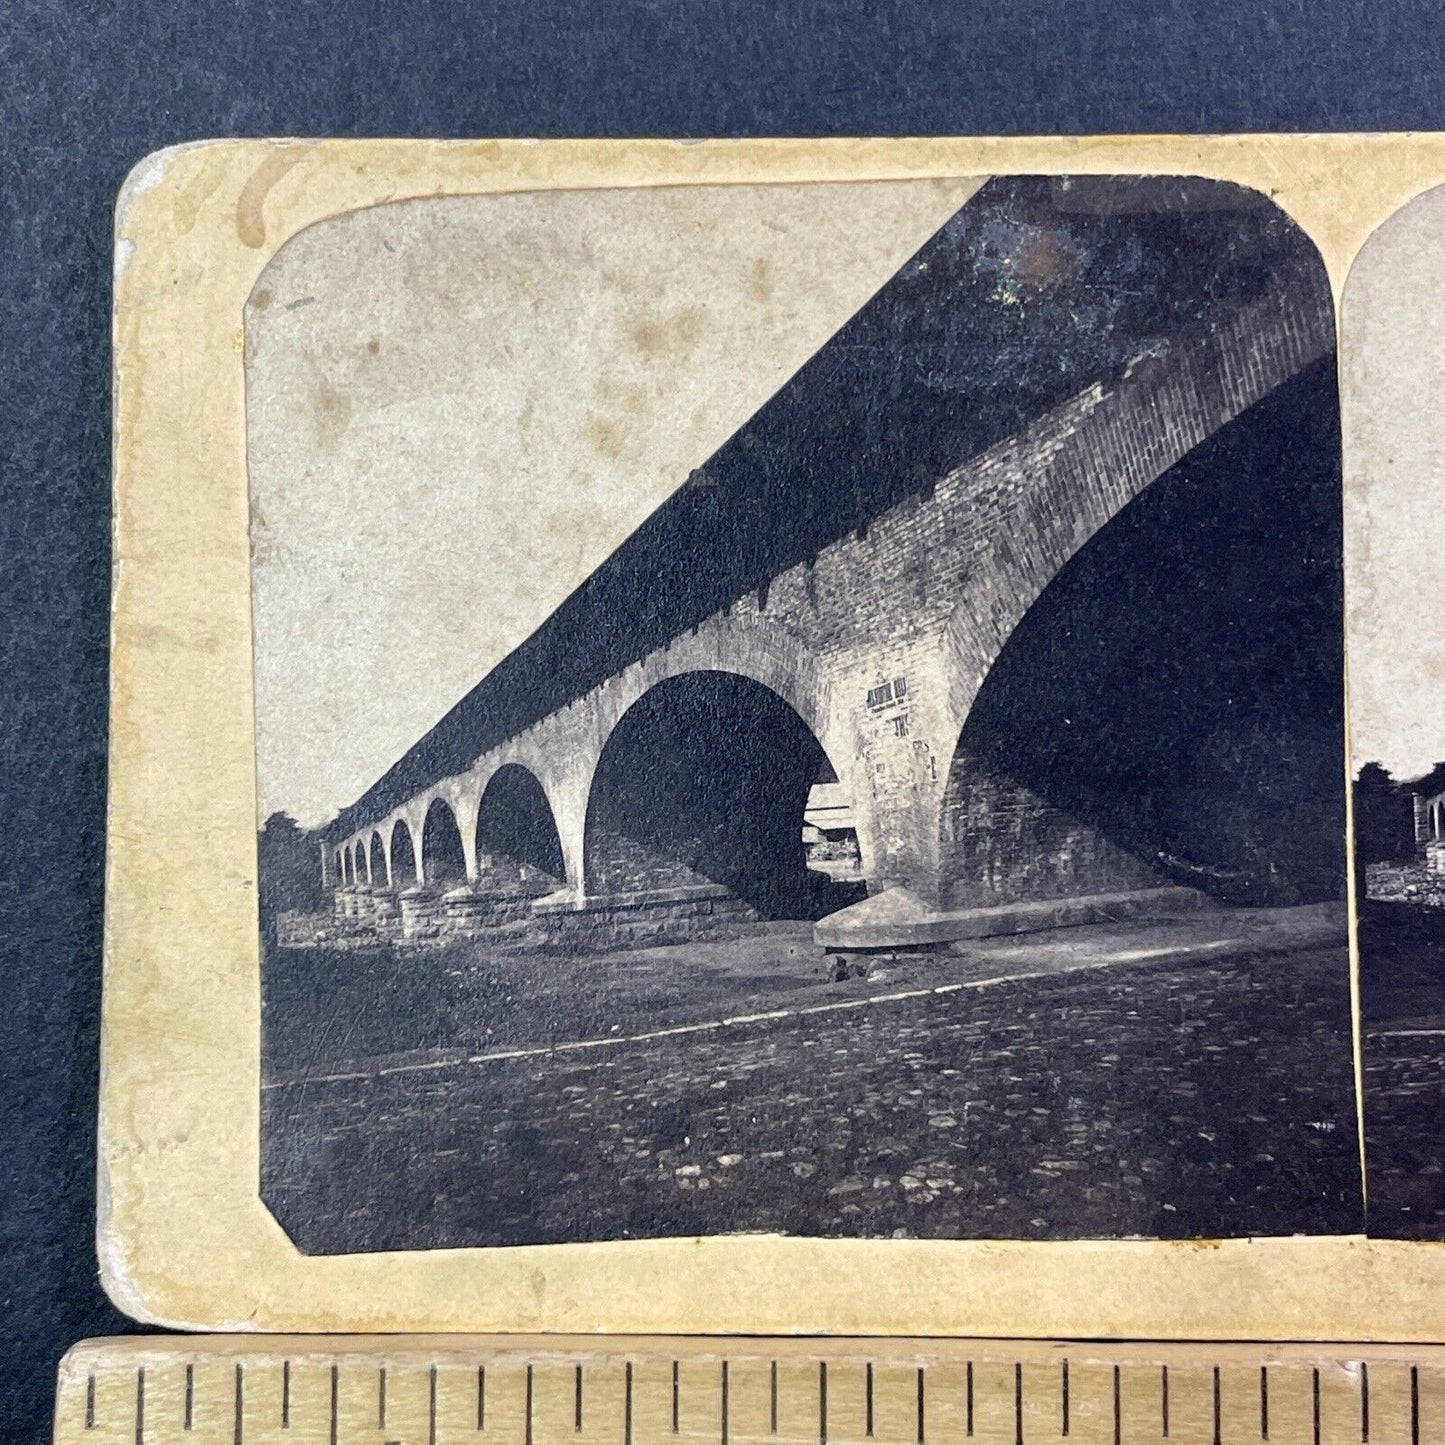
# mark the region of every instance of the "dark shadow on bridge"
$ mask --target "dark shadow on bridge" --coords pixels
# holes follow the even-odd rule
[[[429,805],[424,824],[422,848],[425,883],[430,886],[456,886],[466,881],[466,867],[462,841],[455,815],[444,799],[436,798]]]
[[[542,785],[528,769],[515,763],[500,767],[488,783],[479,806],[476,839],[478,857],[501,857],[536,869],[561,883],[565,876],[565,864],[558,830]]]
[[[1000,894],[1086,892],[1173,882],[1195,886],[1229,902],[1283,905],[1343,898],[1345,887],[1340,445],[1334,356],[1330,356],[1271,394],[1157,480],[1077,553],[1023,619],[983,685],[961,735],[947,785],[943,826],[945,900],[955,907],[998,901]]]
[[[386,885],[388,878],[384,846],[379,834],[373,832],[369,846],[370,877],[373,883],[379,886]]]
[[[802,833],[804,812],[811,788],[826,761],[821,745],[794,710],[766,686],[735,674],[707,671],[686,674],[655,685],[621,718],[602,752],[588,806],[585,849],[589,893],[617,894],[710,883],[720,884],[766,918],[816,919],[864,897],[863,884],[836,883],[807,869]]]
[[[1261,194],[1199,177],[1013,177],[991,179],[918,252],[539,627],[335,822],[336,836],[384,814],[657,649],[850,534],[865,535],[875,520],[908,498],[930,495],[941,477],[1024,428],[1095,381],[1112,382],[1140,357],[1212,332],[1262,297],[1328,295],[1324,266],[1307,237]]]

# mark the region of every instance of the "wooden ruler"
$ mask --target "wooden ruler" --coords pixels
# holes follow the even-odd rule
[[[1255,1445],[1410,1445],[1445,1441],[1445,1347],[1108,1344],[973,1340],[384,1336],[173,1336],[89,1341],[72,1350],[60,1367],[55,1430],[56,1445],[672,1445],[1139,1445]]]

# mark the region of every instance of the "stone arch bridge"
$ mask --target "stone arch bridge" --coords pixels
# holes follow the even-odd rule
[[[776,697],[802,723],[852,808],[861,872],[874,899],[850,907],[852,930],[821,935],[880,945],[921,937],[935,915],[938,937],[968,929],[949,893],[962,837],[945,808],[955,756],[974,698],[1014,630],[1064,564],[1161,474],[1333,349],[1332,315],[1264,301],[1238,314],[1227,328],[1109,383],[1095,383],[939,480],[930,496],[911,497],[803,564],[794,565],[471,760],[383,809],[363,809],[344,834],[321,845],[325,880],[360,897],[440,887],[463,894],[494,866],[486,825],[488,796],[522,769],[527,781],[510,789],[513,835],[541,834],[518,872],[546,885],[530,905],[562,913],[604,910],[619,895],[608,875],[613,850],[598,815],[598,787],[620,723],[661,686],[707,674],[747,680],[746,694]],[[1166,883],[1106,842],[1076,829],[1069,863],[1040,880],[988,880],[974,907],[1125,892]],[[697,871],[685,849],[673,858],[641,857],[627,893],[677,909],[732,893]]]
[[[968,744],[971,712],[1004,651],[1063,572],[1166,476],[1190,485],[1190,461],[1214,447],[1212,466],[1237,489],[1253,485],[1231,439],[1313,376],[1333,406],[1333,311],[1317,263],[1299,255],[1276,214],[1252,234],[1286,254],[1264,285],[1196,286],[1196,307],[1185,320],[1136,326],[1064,384],[1019,382],[1005,419],[940,460],[934,423],[922,469],[891,480],[860,505],[826,457],[794,466],[798,541],[787,504],[725,510],[749,450],[741,433],[722,462],[705,465],[630,545],[321,836],[322,875],[348,917],[415,935],[539,927],[558,937],[600,929],[625,938],[703,930],[722,918],[811,917],[832,946],[882,947],[1027,927],[1034,905],[1074,901],[1076,917],[1213,875],[1015,777],[989,777]],[[841,878],[808,866],[800,827],[812,788],[835,779],[856,836],[856,865]],[[1013,218],[1032,204],[1011,243],[1055,224],[1070,245],[1080,233],[1067,197],[1017,189],[985,202]],[[1160,207],[1085,209],[1095,246],[1123,245],[1130,223],[1149,237]],[[827,378],[816,367],[768,407],[774,426],[817,405]],[[1040,320],[1036,353],[1067,344],[1043,333],[1072,304],[1065,296]],[[754,544],[746,517],[784,540]],[[693,576],[675,578],[681,534]],[[1058,282],[1079,296],[1088,274]]]

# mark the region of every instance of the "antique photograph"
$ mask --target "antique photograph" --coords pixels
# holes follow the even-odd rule
[[[1445,238],[1445,192],[1435,188],[1399,210],[1368,240],[1351,271],[1342,310],[1351,545],[1348,569],[1351,743],[1368,1233],[1386,1238],[1445,1240],[1445,818],[1445,619],[1429,584],[1445,543],[1440,495],[1445,473],[1445,426],[1439,399],[1445,392],[1444,296],[1437,261]]]
[[[1332,290],[1313,243],[1262,193],[1198,177],[1004,176],[923,181],[565,190],[399,201],[318,221],[290,239],[263,269],[243,312],[254,639],[262,1002],[261,1198],[301,1252],[331,1254],[748,1233],[926,1239],[1215,1238],[1358,1233],[1363,1211],[1347,935],[1341,417]],[[1371,831],[1368,898],[1409,897],[1397,934],[1430,973],[1445,901],[1445,777],[1384,743],[1355,797]],[[1444,1058],[1445,1007],[1423,983],[1388,1004],[1428,1046],[1371,1042],[1405,1100]]]

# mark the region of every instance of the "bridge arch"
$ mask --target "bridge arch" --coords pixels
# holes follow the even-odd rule
[[[600,750],[621,718],[652,686],[688,673],[715,671],[750,679],[777,695],[805,722],[824,747],[836,751],[837,739],[828,683],[814,654],[792,632],[760,615],[741,617],[728,613],[714,617],[618,674],[597,692],[599,720],[598,745]]]
[[[501,866],[529,868],[555,881],[560,888],[567,875],[560,833],[549,798],[541,781],[531,769],[518,762],[505,762],[492,773],[482,791],[477,808],[475,846],[479,875]]]
[[[675,672],[643,689],[608,730],[597,759],[587,801],[583,855],[586,893],[612,895],[716,884],[748,903],[764,918],[818,918],[861,898],[862,883],[840,884],[809,868],[802,829],[810,791],[821,776],[839,776],[822,740],[795,707],[777,691],[747,674],[715,667]]]
[[[420,881],[412,829],[405,819],[394,818],[386,831],[388,863],[394,886],[400,888],[411,887]]]
[[[454,887],[467,882],[467,866],[461,831],[454,808],[445,798],[438,796],[431,799],[427,807],[422,827],[420,876],[425,886]]]
[[[372,832],[368,846],[368,863],[371,883],[378,886],[391,886],[392,881],[384,844],[379,832]]]
[[[1288,291],[1245,308],[1230,324],[1173,356],[1146,360],[1113,387],[1096,386],[1053,414],[1059,435],[1051,458],[1018,492],[1005,526],[995,526],[990,542],[971,560],[965,592],[952,608],[945,633],[945,652],[951,671],[949,704],[957,728],[961,728],[976,695],[1008,639],[1041,594],[1078,551],[1151,484],[1262,401],[1306,372],[1334,367],[1334,314],[1323,271],[1309,289]],[[1337,417],[1337,400],[1331,400],[1329,414]]]
[[[1334,359],[1327,356],[1244,410],[1116,511],[1066,560],[1009,632],[972,699],[947,772],[939,826],[939,902],[951,909],[1184,884],[1236,904],[1321,902],[1342,896],[1344,823],[1339,784],[1343,771],[1340,449]]]

